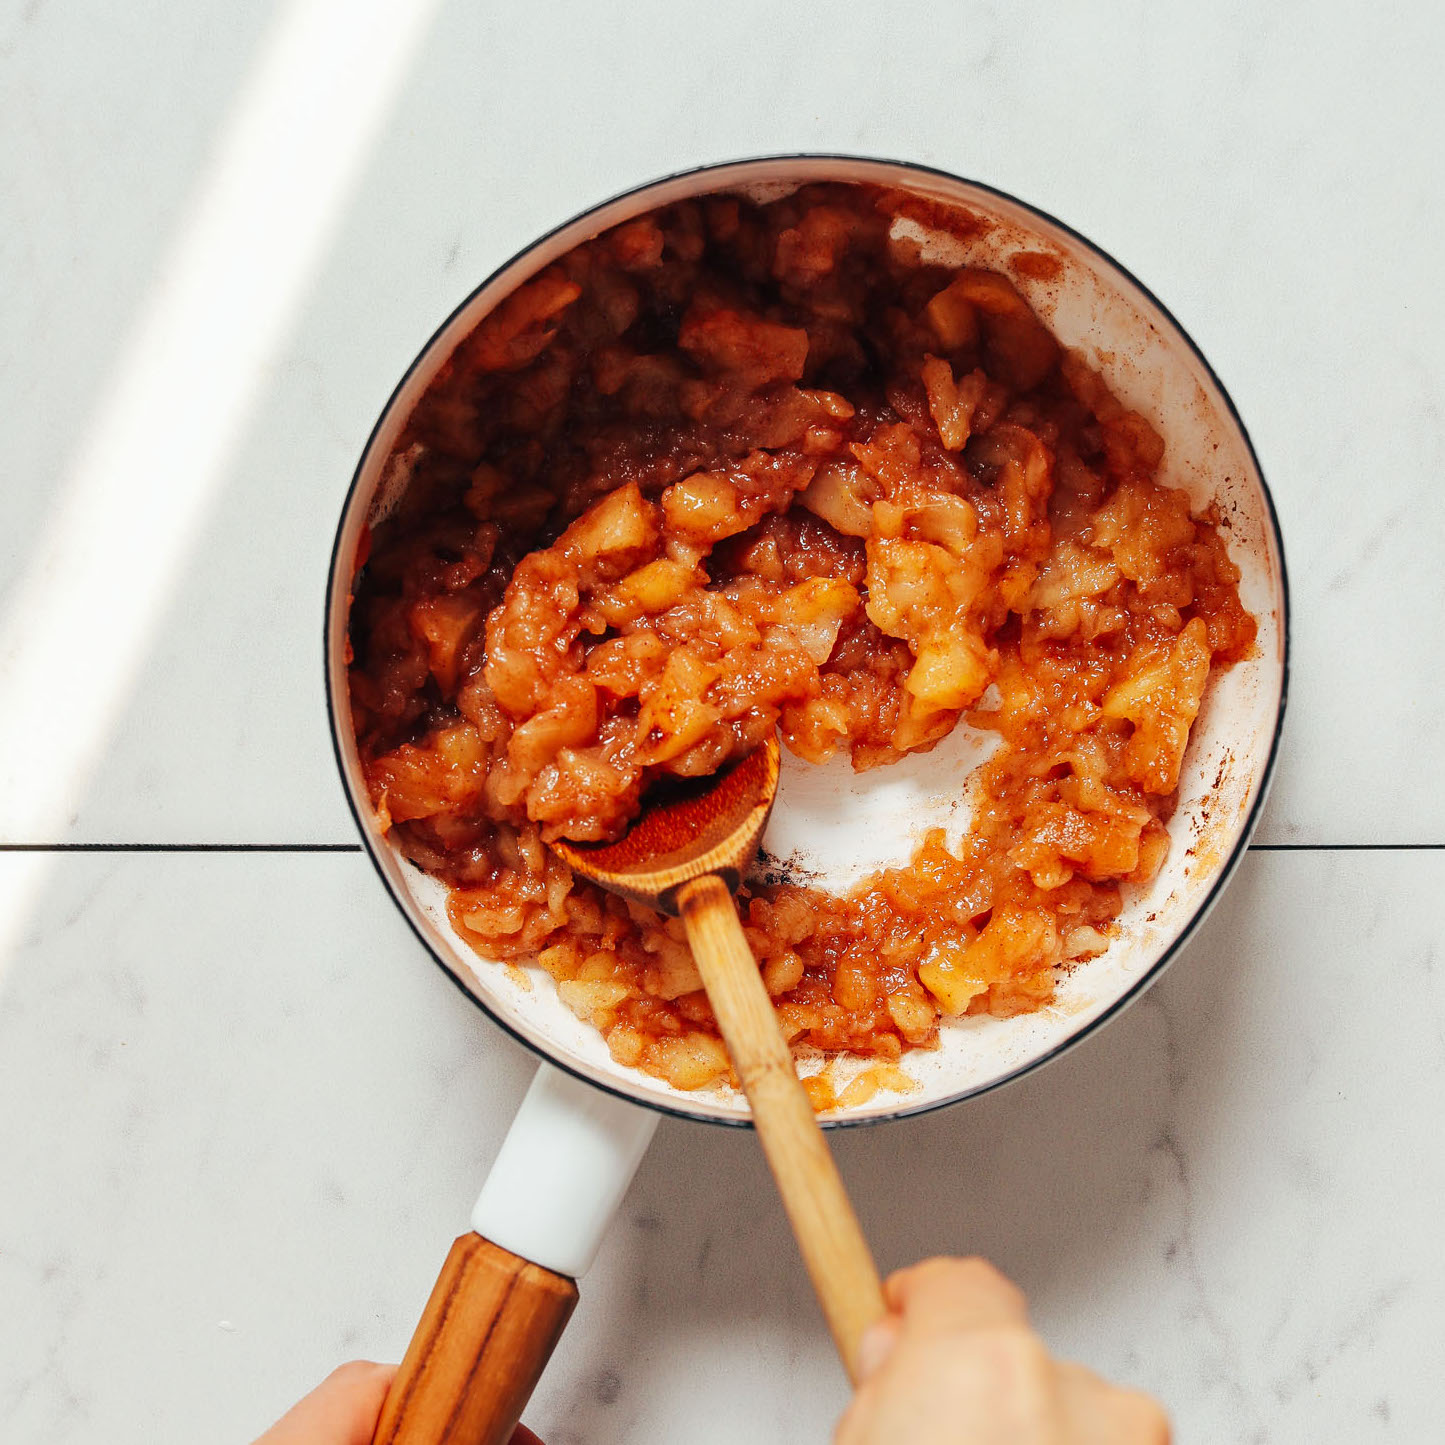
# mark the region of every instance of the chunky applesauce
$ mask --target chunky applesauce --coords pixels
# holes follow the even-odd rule
[[[1164,445],[1147,419],[1124,408],[1080,356],[1061,349],[1006,273],[930,265],[894,223],[916,203],[874,187],[815,185],[766,205],[723,194],[656,210],[582,244],[506,298],[462,341],[414,410],[389,463],[392,505],[359,556],[351,623],[351,712],[375,810],[404,854],[449,885],[452,922],[485,960],[538,960],[570,1008],[600,1028],[614,1057],[690,1090],[727,1075],[729,1064],[679,925],[574,879],[548,842],[617,837],[658,778],[712,774],[773,732],[808,762],[845,754],[862,771],[932,747],[962,720],[1002,740],[974,778],[972,824],[960,844],[931,833],[911,860],[838,897],[763,873],[741,895],[746,930],[784,1030],[795,1046],[872,1056],[881,1066],[937,1041],[941,1017],[1032,1011],[1051,1000],[1059,972],[1107,948],[1125,885],[1147,881],[1163,862],[1182,759],[1211,672],[1243,658],[1256,636],[1217,519],[1155,480]],[[1050,259],[1025,253],[1019,275]]]

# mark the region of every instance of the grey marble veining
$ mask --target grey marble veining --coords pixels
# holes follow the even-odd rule
[[[1445,815],[1445,725],[1430,699],[1445,685],[1445,580],[1434,561],[1445,522],[1439,471],[1445,390],[1445,300],[1433,277],[1445,205],[1432,142],[1444,117],[1432,58],[1445,40],[1445,11],[1415,3],[1376,23],[1358,5],[970,7],[956,24],[921,3],[891,6],[888,23],[819,27],[797,8],[635,6],[604,21],[589,7],[477,7],[442,3],[334,225],[324,259],[268,357],[157,635],[111,725],[105,761],[63,832],[81,839],[332,840],[350,837],[318,705],[320,599],[338,504],[377,411],[430,330],[482,276],[544,229],[618,188],[701,161],[790,148],[843,149],[918,159],[999,185],[1059,215],[1112,251],[1176,311],[1220,372],[1254,434],[1284,522],[1296,600],[1293,733],[1264,830],[1275,841],[1428,841]],[[110,371],[155,291],[156,268],[206,177],[211,145],[287,5],[186,11],[20,8],[9,17],[0,68],[0,188],[18,202],[0,213],[0,284],[12,325],[0,378],[13,486],[0,493],[0,607],[114,375]],[[698,103],[722,69],[730,75],[729,98]],[[540,55],[552,81],[533,84]]]
[[[397,1357],[531,1072],[531,1060],[469,1005],[418,949],[358,857],[84,856],[57,864],[0,993],[0,1156],[7,1164],[0,1205],[0,1438],[36,1442],[246,1439],[341,1357]],[[1253,855],[1196,941],[1141,1003],[1060,1061],[998,1094],[912,1121],[835,1135],[837,1155],[884,1268],[937,1252],[982,1251],[1026,1286],[1041,1327],[1058,1350],[1165,1396],[1184,1439],[1350,1442],[1427,1439],[1445,1405],[1432,1350],[1445,1292],[1437,1219],[1445,1172],[1436,1124],[1445,1100],[1445,932],[1417,903],[1445,887],[1442,855]],[[551,1445],[663,1440],[826,1439],[846,1388],[751,1136],[664,1120],[527,1418]]]
[[[1117,3],[858,7],[721,6],[444,3],[437,5],[283,325],[237,382],[239,428],[83,786],[47,841],[351,841],[321,705],[319,614],[335,513],[373,418],[433,326],[494,266],[560,219],[626,185],[703,161],[802,148],[920,159],[1002,187],[1057,214],[1112,252],[1171,307],[1219,371],[1249,426],[1280,510],[1295,590],[1294,684],[1285,750],[1261,838],[1276,843],[1445,842],[1445,573],[1445,293],[1435,281],[1445,202],[1438,152],[1445,11],[1434,5]],[[4,855],[0,871],[0,1440],[27,1445],[248,1439],[340,1358],[397,1357],[534,1066],[427,963],[358,855]],[[1415,1444],[1439,1435],[1445,1260],[1438,1246],[1445,1093],[1445,853],[1254,853],[1196,942],[1145,999],[1069,1056],[1004,1092],[924,1119],[837,1136],[837,1152],[883,1265],[976,1249],[1019,1277],[1057,1348],[1167,1398],[1184,1440]],[[1,625],[158,295],[228,132],[275,41],[329,0],[112,6],[11,0],[0,9]],[[528,1416],[551,1445],[825,1439],[847,1393],[753,1142],[744,1134],[664,1121]],[[113,643],[114,597],[98,596],[54,656],[55,707],[91,705],[91,670]],[[16,781],[54,762],[44,734],[0,754],[0,841],[36,841],[7,807]],[[188,384],[149,402],[182,418],[219,360],[198,346]],[[284,255],[292,214],[247,218]],[[160,426],[152,487],[171,487]]]

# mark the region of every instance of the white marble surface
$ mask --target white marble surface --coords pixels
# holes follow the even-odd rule
[[[1437,276],[1445,187],[1438,161],[1445,12],[1430,4],[889,6],[472,5],[450,0],[105,5],[2,0],[0,74],[0,843],[343,843],[352,839],[326,740],[319,667],[320,602],[335,513],[375,412],[434,324],[490,269],[544,228],[618,188],[700,161],[799,148],[913,157],[1015,191],[1094,237],[1165,299],[1217,367],[1254,435],[1284,523],[1295,597],[1294,686],[1285,754],[1260,841],[1319,850],[1254,854],[1198,942],[1146,1001],[1072,1056],[1004,1094],[924,1120],[840,1139],[839,1154],[885,1264],[939,1249],[981,1249],[1020,1277],[1058,1347],[1165,1394],[1186,1440],[1424,1441],[1438,1431],[1445,1276],[1435,1220],[1444,1184],[1445,989],[1439,968],[1445,852],[1337,851],[1327,844],[1445,843],[1445,488],[1445,295]],[[396,1355],[532,1066],[425,963],[358,855],[3,853],[0,867],[0,1440],[23,1442],[244,1440],[341,1356]],[[844,1390],[749,1138],[665,1122],[529,1418],[552,1444],[826,1438]]]
[[[0,1225],[0,1438],[15,1442],[245,1440],[336,1360],[357,1354],[396,1358],[532,1068],[528,1057],[485,1024],[415,948],[359,856],[66,857],[53,874],[9,974],[0,1022],[0,1156],[7,1162]],[[1184,1441],[1426,1441],[1445,1407],[1437,1361],[1445,1272],[1437,1224],[1445,1171],[1437,1124],[1445,1102],[1445,936],[1429,900],[1445,891],[1445,854],[1254,854],[1193,946],[1142,1003],[1063,1060],[1000,1094],[920,1120],[837,1137],[836,1150],[882,1264],[893,1267],[934,1251],[983,1250],[1029,1288],[1039,1322],[1058,1348],[1166,1396]],[[636,1441],[826,1440],[845,1388],[750,1136],[664,1120],[528,1418],[551,1445]]]

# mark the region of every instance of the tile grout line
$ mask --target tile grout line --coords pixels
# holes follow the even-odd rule
[[[151,854],[178,853],[234,854],[359,854],[364,851],[360,843],[315,843],[91,842],[27,843],[0,842],[0,853],[128,853]],[[1445,842],[1403,842],[1399,843],[1269,843],[1249,845],[1249,852],[1381,852],[1445,851]]]

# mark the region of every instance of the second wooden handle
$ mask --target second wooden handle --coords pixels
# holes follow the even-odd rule
[[[575,1282],[522,1259],[472,1232],[455,1240],[386,1400],[373,1438],[373,1445],[505,1445],[578,1299]]]
[[[797,1076],[794,1061],[740,923],[732,895],[716,875],[688,882],[678,893],[678,907],[718,1025],[752,1109],[754,1123],[831,1332],[851,1380],[857,1381],[858,1346],[865,1328],[883,1316],[885,1308],[876,1267],[810,1101]]]

